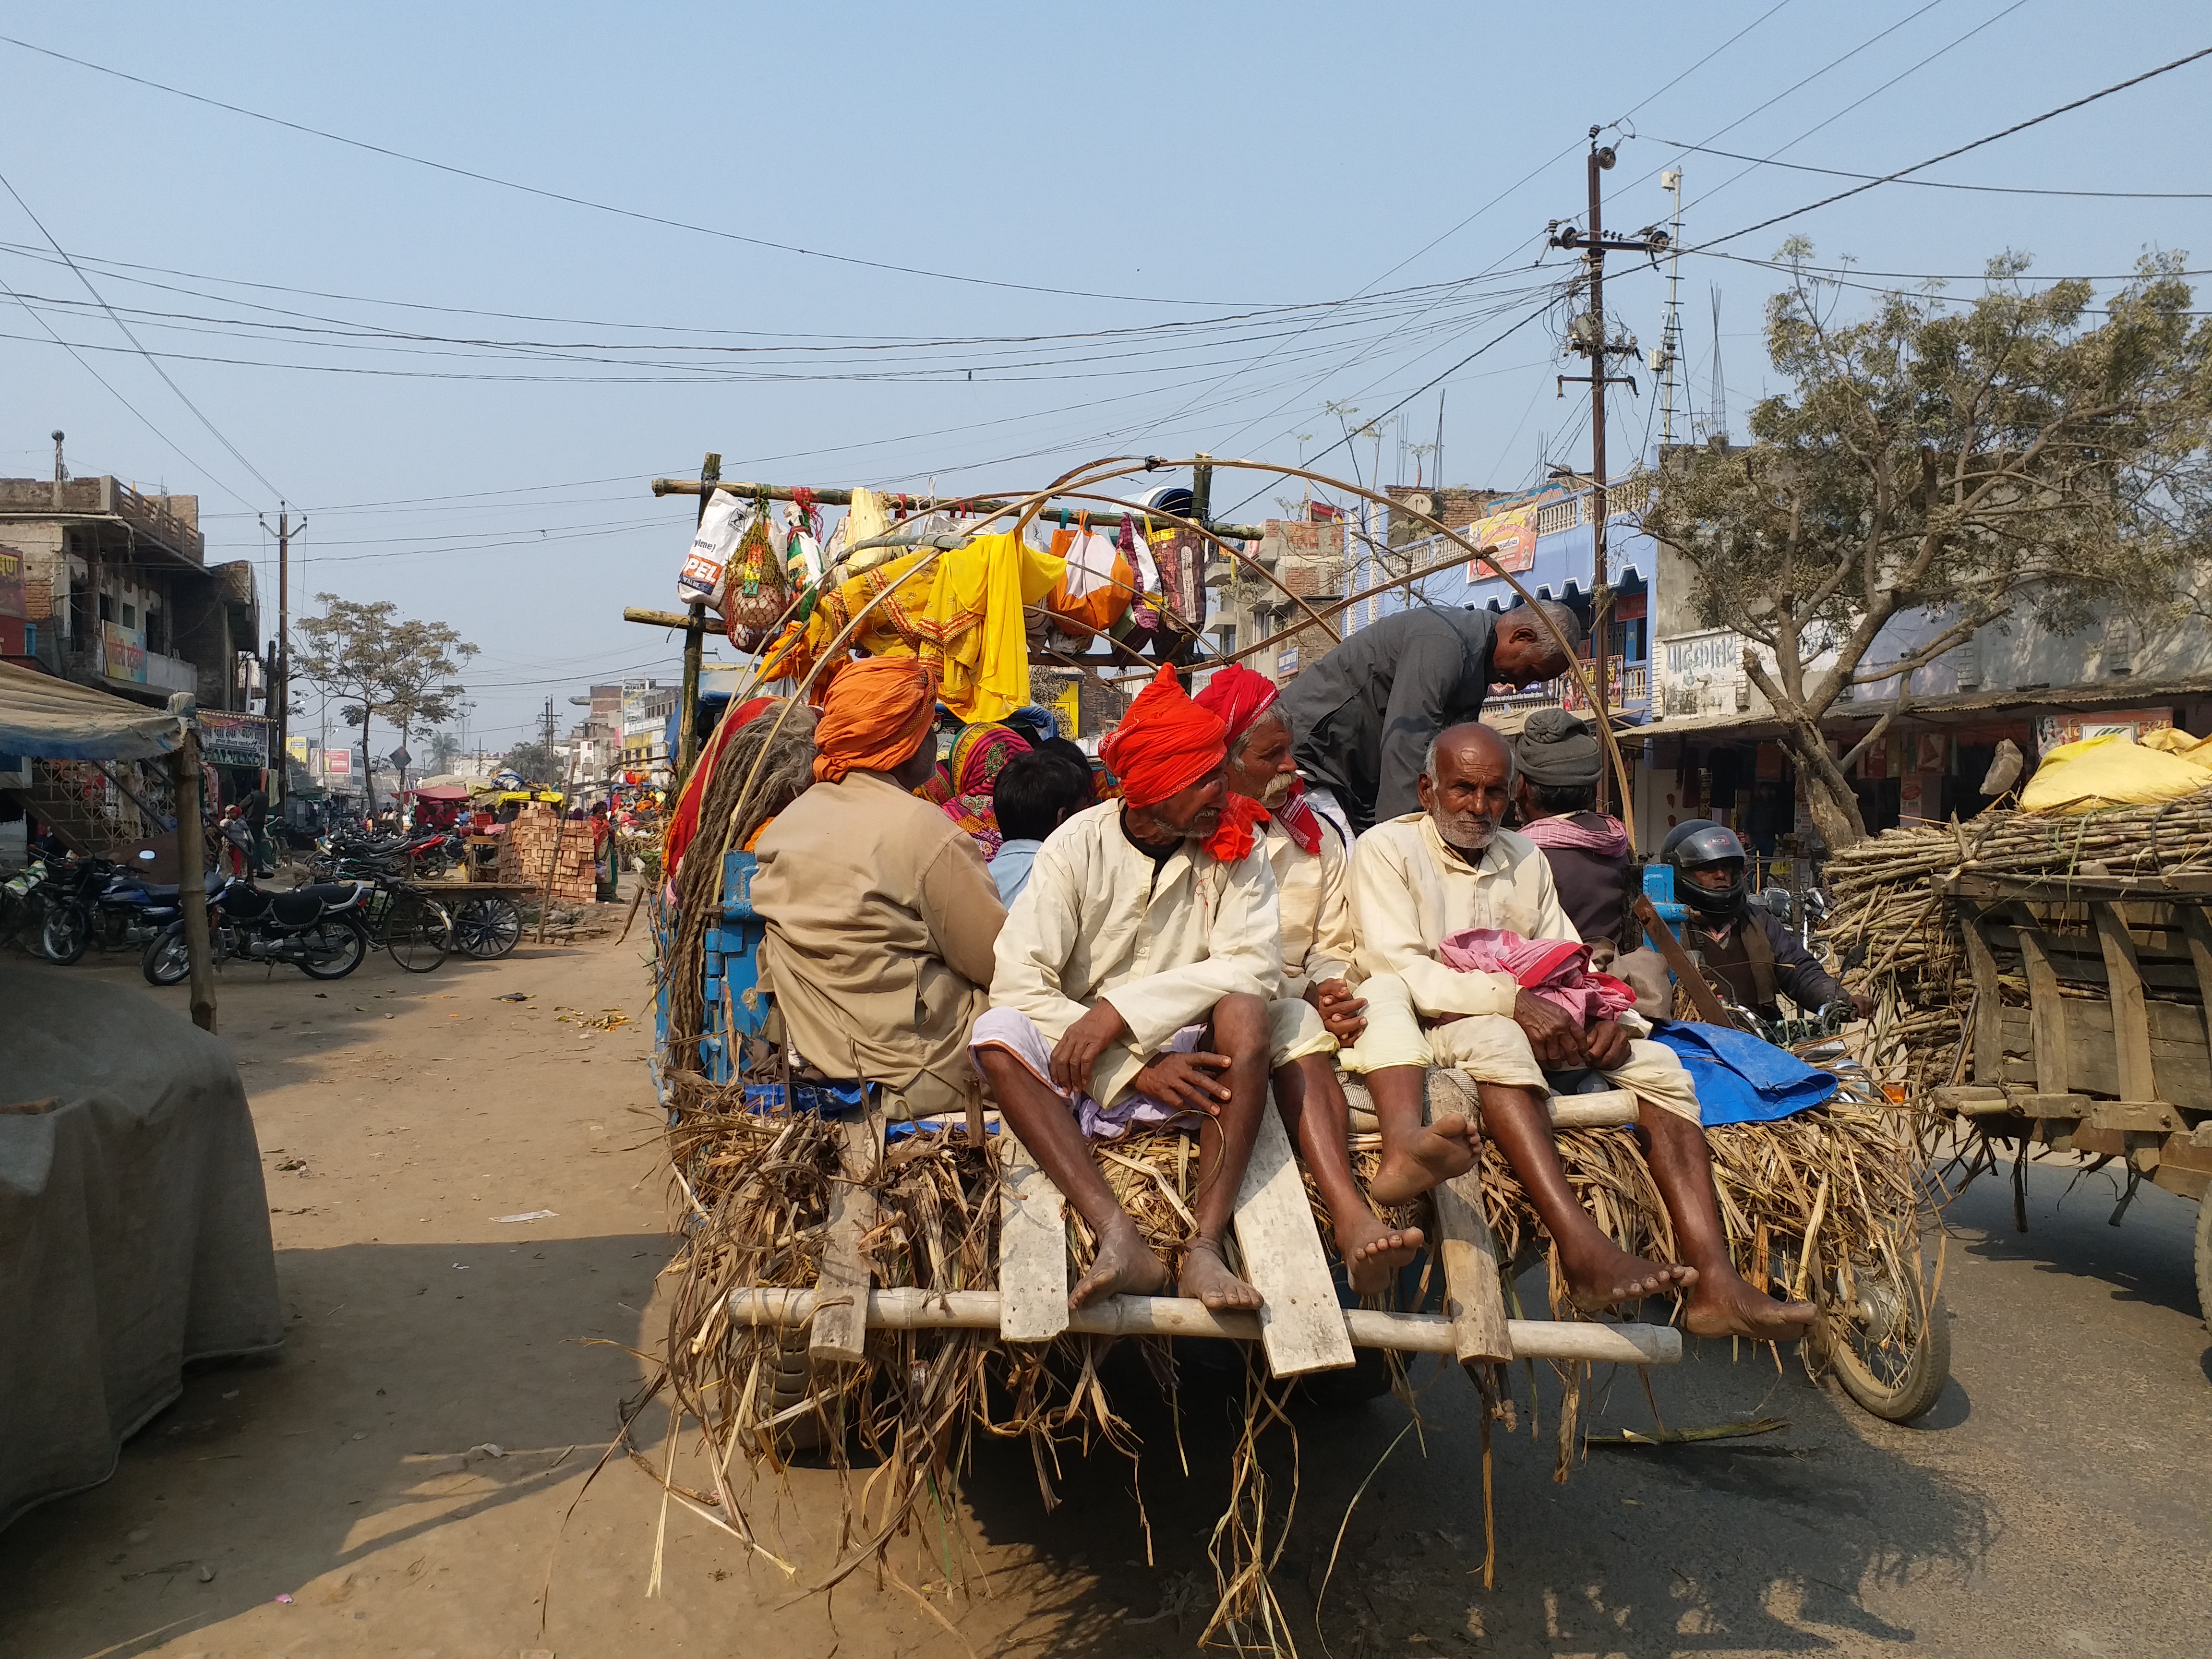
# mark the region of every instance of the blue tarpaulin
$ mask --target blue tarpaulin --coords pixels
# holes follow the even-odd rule
[[[1667,1022],[1656,1024],[1651,1038],[1674,1051],[1690,1073],[1705,1126],[1778,1121],[1826,1102],[1840,1086],[1837,1078],[1757,1037],[1728,1028],[1690,1022]]]

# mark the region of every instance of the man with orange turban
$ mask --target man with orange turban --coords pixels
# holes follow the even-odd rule
[[[1003,910],[977,846],[933,804],[912,793],[935,769],[935,679],[915,658],[875,658],[842,666],[830,683],[815,730],[815,780],[760,836],[750,900],[768,927],[760,953],[763,984],[773,992],[787,1036],[809,1074],[880,1085],[890,1116],[921,1116],[965,1109],[981,1090],[967,1052],[970,1027],[984,1008]]]
[[[1263,809],[1262,840],[1279,890],[1279,929],[1285,993],[1309,1005],[1301,1029],[1323,1028],[1340,1044],[1356,1042],[1364,1028],[1364,1003],[1347,983],[1357,949],[1351,918],[1348,845],[1342,830],[1305,801],[1292,752],[1293,734],[1273,682],[1239,664],[1214,672],[1194,701],[1223,720],[1227,741],[1227,779],[1231,793]],[[1275,1101],[1327,1208],[1352,1286],[1362,1294],[1380,1291],[1424,1243],[1419,1229],[1393,1230],[1377,1218],[1352,1172],[1348,1151],[1349,1106],[1329,1053],[1312,1052],[1273,1073]],[[1385,1166],[1426,1170],[1394,1135],[1385,1134]],[[1474,1155],[1462,1120],[1455,1125],[1460,1170],[1471,1165]],[[1387,1127],[1435,1139],[1439,1134],[1416,1123]]]
[[[998,942],[991,1008],[975,1024],[972,1051],[1010,1126],[1098,1239],[1095,1266],[1069,1294],[1072,1307],[1117,1293],[1157,1294],[1169,1275],[1109,1190],[1085,1139],[1115,1139],[1137,1124],[1197,1124],[1200,1153],[1193,1237],[1180,1265],[1180,1292],[1218,1309],[1259,1307],[1261,1297],[1225,1266],[1222,1244],[1266,1103],[1269,1070],[1336,1046],[1317,1023],[1302,1033],[1305,1004],[1283,1000],[1273,876],[1253,828],[1265,811],[1227,791],[1225,729],[1164,669],[1138,696],[1101,749],[1124,794],[1075,814],[1043,841]]]

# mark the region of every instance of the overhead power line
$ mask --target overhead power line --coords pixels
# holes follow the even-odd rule
[[[1893,173],[1875,178],[1798,208],[1765,219],[1700,244],[1686,252],[1700,252],[1849,198],[1996,142],[2174,70],[2212,55],[2210,46],[2131,77]]]
[[[1750,156],[1702,145],[1652,137],[1649,141],[1670,149],[1699,153],[1790,170],[1872,182],[1896,182],[1923,188],[2039,197],[2164,200],[2212,200],[2212,191],[2153,191],[2067,189],[2046,187],[1998,185],[1897,178],[1780,161],[1773,157]]]
[[[793,255],[906,276],[993,289],[1146,305],[1175,306],[1243,304],[1246,301],[1185,300],[1066,289],[914,267],[801,246],[691,222],[527,184],[314,127],[142,76],[12,36],[0,34],[0,42],[172,96],[358,150],[500,188],[630,220]]]

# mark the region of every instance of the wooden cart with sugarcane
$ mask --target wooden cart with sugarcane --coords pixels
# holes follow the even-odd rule
[[[2031,1159],[2058,1159],[2084,1170],[2110,1170],[2121,1183],[2112,1218],[2118,1224],[2144,1181],[2201,1203],[2212,1177],[2212,790],[2160,803],[2067,815],[1992,810],[1967,823],[1890,830],[1831,865],[1846,933],[1883,1000],[1875,1060],[1887,1073],[1912,1078],[1929,1109],[1930,1138],[1950,1154],[1938,1173],[1956,1188],[2009,1163],[2017,1228],[2027,1230],[2026,1169]],[[2201,1304],[2212,1316],[2212,1207],[2199,1208],[2194,1265]]]
[[[848,1482],[849,1524],[834,1582],[879,1553],[957,1474],[975,1431],[1031,1440],[1043,1484],[1058,1443],[1095,1434],[1132,1455],[1137,1448],[1099,1379],[1104,1346],[1121,1338],[1166,1346],[1186,1339],[1239,1343],[1250,1357],[1254,1436],[1293,1386],[1379,1393],[1423,1353],[1464,1364],[1478,1387],[1486,1449],[1493,1417],[1510,1415],[1509,1361],[1545,1359],[1564,1369],[1571,1402],[1583,1366],[1669,1364],[1682,1353],[1678,1330],[1517,1307],[1513,1282],[1547,1248],[1534,1212],[1493,1145],[1474,1169],[1385,1218],[1423,1226],[1431,1249],[1382,1296],[1352,1297],[1278,1116],[1267,1110],[1235,1206],[1238,1267],[1265,1299],[1258,1313],[1215,1312],[1193,1298],[1122,1296],[1072,1311],[1066,1296],[1096,1243],[1017,1140],[980,1107],[946,1120],[893,1121],[866,1080],[825,1082],[796,1075],[757,969],[764,926],[751,907],[750,840],[811,778],[806,684],[899,582],[918,577],[951,538],[932,533],[886,582],[849,600],[852,616],[784,698],[711,735],[705,763],[671,817],[672,879],[653,901],[660,956],[656,1065],[684,1237],[664,1367],[654,1384],[703,1426],[715,1452],[714,1522],[765,1555],[728,1483],[732,1456],[769,1470],[804,1444],[842,1466],[855,1446],[880,1462]],[[1757,1285],[1817,1298],[1826,1316],[1815,1365],[1838,1354],[1892,1356],[1892,1374],[1852,1392],[1889,1415],[1921,1410],[1931,1291],[1921,1260],[1921,1202],[1909,1119],[1838,1057],[1839,1092],[1824,1107],[1783,1121],[1733,1125],[1709,1135],[1722,1209],[1739,1268]],[[1671,1251],[1670,1224],[1635,1135],[1636,1102],[1626,1094],[1558,1097],[1554,1131],[1569,1182],[1608,1234],[1627,1251]],[[1192,1234],[1196,1158],[1183,1135],[1156,1132],[1112,1143],[1101,1158],[1111,1188],[1162,1259],[1173,1261]],[[1265,1628],[1273,1603],[1264,1570],[1280,1527],[1250,1499],[1258,1469],[1246,1437],[1220,1533],[1218,1624],[1248,1633]],[[1188,462],[1101,465],[1028,498],[970,503],[976,514],[1044,512],[1059,497],[1081,504],[1122,474]],[[1371,1176],[1378,1141],[1354,1091],[1355,1168]],[[684,626],[695,654],[704,618],[634,611],[632,620]],[[1204,518],[1152,511],[1243,557]],[[1165,631],[1151,647],[1170,661],[1187,646]],[[1575,1448],[1571,1416],[1559,1435],[1563,1470]],[[702,484],[768,499],[769,486]],[[1470,558],[1490,556],[1437,524]],[[696,753],[686,710],[683,758]]]

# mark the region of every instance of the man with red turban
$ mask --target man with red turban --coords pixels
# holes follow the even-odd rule
[[[984,1007],[1003,909],[976,844],[932,803],[911,793],[934,772],[936,683],[915,658],[874,658],[842,666],[831,682],[815,728],[814,781],[759,837],[750,901],[768,926],[760,953],[763,984],[772,991],[788,1038],[809,1074],[836,1079],[864,1079],[882,1086],[890,1116],[921,1116],[966,1109],[981,1092],[967,1050],[969,1030]]]
[[[1137,1124],[1197,1123],[1200,1148],[1194,1231],[1179,1269],[1180,1292],[1218,1309],[1255,1309],[1261,1297],[1225,1266],[1222,1245],[1266,1102],[1269,1070],[1336,1046],[1316,1021],[1299,1047],[1305,1004],[1283,999],[1273,874],[1253,830],[1266,811],[1227,790],[1225,728],[1163,668],[1101,747],[1124,793],[1073,815],[1043,842],[999,939],[990,1010],[975,1024],[972,1049],[1009,1125],[1098,1239],[1095,1265],[1069,1294],[1072,1307],[1117,1293],[1157,1294],[1169,1276],[1108,1187],[1085,1140],[1116,1139]]]
[[[1351,918],[1348,845],[1341,829],[1306,803],[1292,753],[1293,734],[1273,682],[1239,664],[1215,671],[1195,701],[1223,720],[1227,740],[1227,778],[1231,793],[1264,809],[1262,839],[1277,884],[1285,992],[1308,1005],[1301,1029],[1323,1027],[1337,1044],[1354,1043],[1364,1030],[1364,1003],[1348,984],[1357,949]],[[1349,1108],[1329,1052],[1313,1052],[1273,1073],[1274,1097],[1328,1212],[1352,1286],[1362,1294],[1381,1290],[1424,1243],[1419,1229],[1393,1230],[1377,1218],[1352,1175],[1348,1155]],[[1462,1119],[1431,1130],[1416,1121],[1385,1125],[1384,1168],[1420,1172],[1422,1188],[1433,1183],[1432,1166],[1470,1168],[1474,1154]],[[1457,1143],[1417,1149],[1404,1143],[1408,1136]]]

